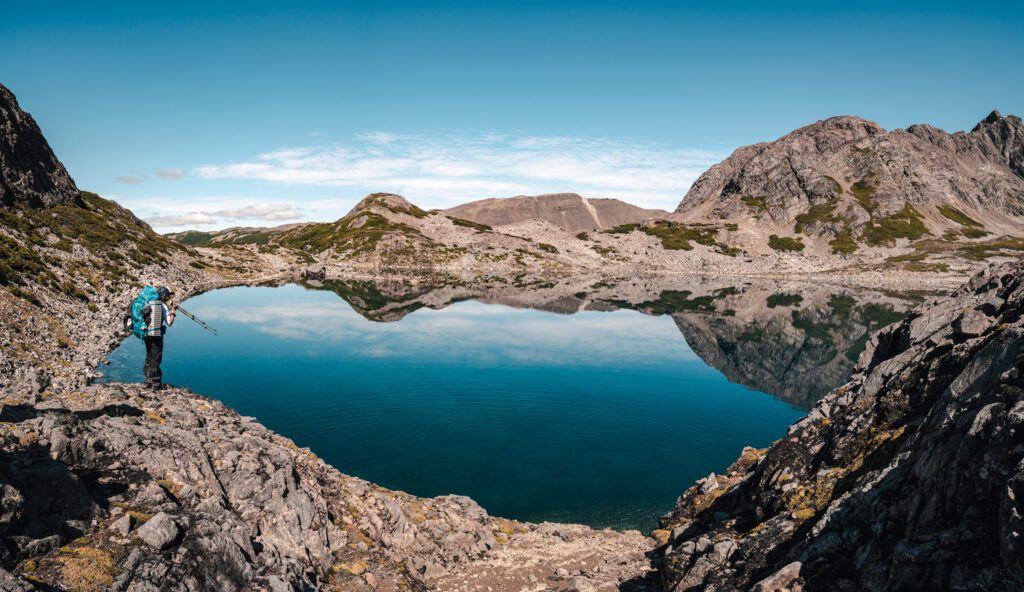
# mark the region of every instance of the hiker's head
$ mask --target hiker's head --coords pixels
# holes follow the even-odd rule
[[[157,288],[157,294],[161,301],[166,301],[170,300],[173,296],[173,291],[169,287],[165,286],[161,286]]]

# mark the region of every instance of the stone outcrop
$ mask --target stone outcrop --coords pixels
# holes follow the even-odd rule
[[[561,193],[535,196],[518,196],[507,198],[494,198],[475,201],[444,210],[446,214],[491,226],[500,226],[535,220],[544,220],[569,232],[603,230],[624,224],[641,222],[647,219],[664,217],[667,213],[661,210],[642,208],[616,199],[596,198],[586,198],[574,193]]]
[[[1024,551],[1020,542],[1024,527],[1024,293],[1024,263],[984,270],[948,299],[923,305],[906,320],[874,334],[851,381],[823,399],[768,450],[747,449],[732,468],[683,492],[673,512],[661,519],[663,545],[653,554],[666,590],[869,590],[1006,589],[1018,577]]]
[[[14,95],[0,83],[0,204],[9,206],[19,202],[34,207],[48,207],[62,203],[73,203],[79,201],[79,192],[73,180],[53,152],[32,116],[21,109]]]

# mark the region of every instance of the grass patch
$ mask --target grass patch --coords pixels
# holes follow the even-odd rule
[[[805,246],[800,238],[781,237],[773,234],[769,236],[768,246],[774,250],[782,252],[796,252],[803,251]]]
[[[690,241],[707,246],[712,246],[716,245],[717,228],[712,226],[685,226],[666,221],[658,221],[655,225],[641,229],[647,234],[657,237],[661,240],[663,248],[670,250],[684,250],[688,251],[694,249]]]
[[[838,199],[834,199],[829,201],[812,205],[807,211],[796,216],[795,232],[802,233],[810,226],[817,224],[823,224],[839,222],[841,218],[834,214]]]
[[[473,229],[479,232],[490,232],[494,229],[488,225],[467,220],[451,216],[446,216],[451,222],[457,226],[465,227]]]
[[[768,207],[766,197],[741,196],[741,201],[747,206],[751,213],[759,216],[767,211]]]
[[[874,212],[877,208],[878,204],[873,198],[875,190],[877,187],[873,180],[870,176],[869,178],[858,181],[852,184],[850,190],[861,207],[866,210],[869,214]]]
[[[803,299],[801,295],[797,294],[783,293],[777,293],[769,296],[766,301],[767,308],[786,307],[792,307],[799,306],[802,302]]]
[[[602,232],[609,234],[628,234],[636,230],[639,230],[641,226],[639,223],[629,223],[616,226]]]
[[[848,255],[853,253],[859,248],[852,234],[852,230],[847,223],[829,243],[833,254],[837,254]]]
[[[889,216],[878,218],[874,218],[865,226],[863,238],[866,243],[873,246],[894,246],[897,239],[904,238],[912,240],[917,240],[929,233],[923,222],[921,215],[913,206],[907,204],[898,212]]]
[[[983,225],[956,208],[948,205],[943,205],[938,207],[940,214],[954,222],[962,226],[975,227],[983,227]]]

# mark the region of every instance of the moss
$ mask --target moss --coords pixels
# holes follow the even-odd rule
[[[797,294],[783,293],[778,293],[770,296],[766,299],[766,305],[770,308],[799,306],[803,299],[801,295]]]
[[[480,232],[489,232],[493,230],[491,226],[451,216],[445,216],[455,225],[463,227],[471,228]]]
[[[59,572],[61,581],[68,589],[83,592],[97,592],[110,588],[113,584],[113,579],[117,572],[115,568],[114,558],[109,552],[98,548],[81,546],[61,547],[55,561],[59,566]]]
[[[768,246],[776,251],[793,252],[804,251],[805,245],[800,238],[781,237],[773,234],[769,236]]]
[[[913,206],[907,204],[898,212],[889,216],[878,218],[874,218],[864,227],[863,238],[866,243],[873,246],[894,246],[896,240],[902,238],[917,240],[929,233],[923,222],[921,215]]]

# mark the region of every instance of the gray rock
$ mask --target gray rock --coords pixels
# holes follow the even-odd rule
[[[0,83],[0,204],[7,205],[25,203],[32,207],[49,207],[64,203],[80,203],[79,191],[70,175],[56,157],[32,116],[21,109],[14,95]]]
[[[180,533],[180,529],[173,519],[164,512],[160,512],[151,518],[139,527],[136,532],[140,539],[155,549],[162,550],[166,549],[172,545],[178,537]]]
[[[125,537],[129,535],[132,529],[135,520],[129,515],[124,515],[111,525],[111,529],[118,533],[122,536]]]

